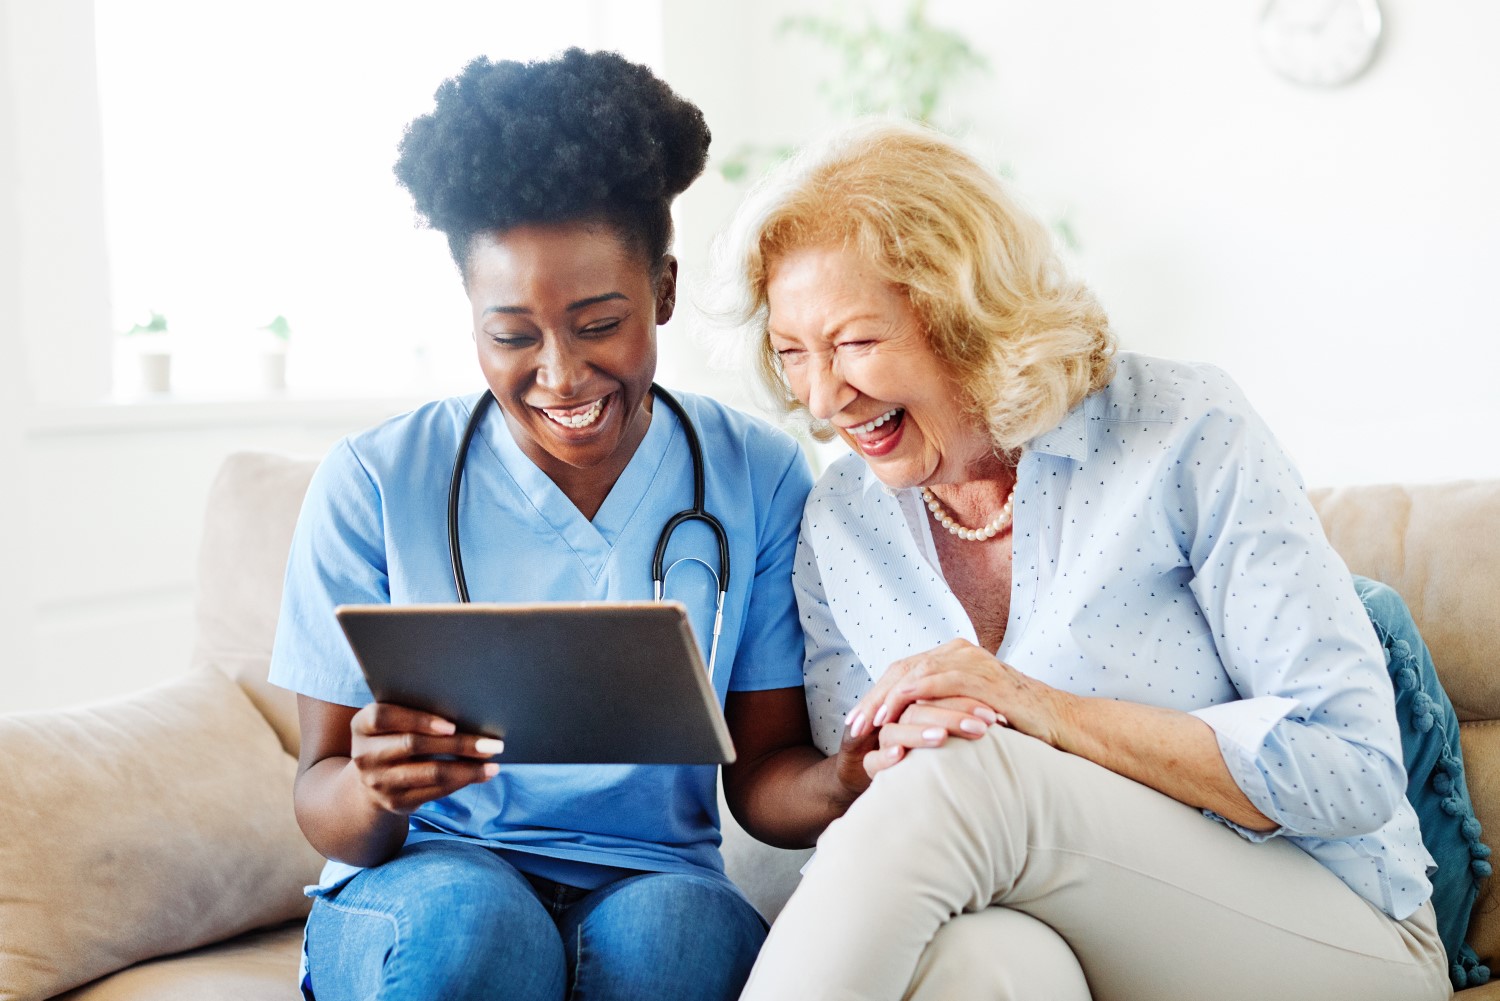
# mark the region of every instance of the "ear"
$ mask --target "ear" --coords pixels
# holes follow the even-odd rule
[[[678,271],[678,262],[674,255],[668,254],[662,258],[659,276],[656,281],[656,321],[658,325],[667,323],[671,318],[675,309]]]

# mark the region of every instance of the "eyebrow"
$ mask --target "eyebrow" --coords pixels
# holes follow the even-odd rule
[[[878,320],[880,316],[879,312],[871,311],[872,312],[857,313],[842,319],[837,326],[821,331],[817,336],[830,339],[837,336],[854,323],[870,320]],[[782,335],[768,324],[766,329],[768,337],[788,337],[791,335]]]
[[[604,302],[615,300],[629,301],[628,297],[621,293],[616,291],[589,297],[572,302],[565,307],[566,311],[571,312]],[[498,313],[510,315],[527,315],[532,312],[529,308],[521,306],[491,306],[484,309],[484,314]]]

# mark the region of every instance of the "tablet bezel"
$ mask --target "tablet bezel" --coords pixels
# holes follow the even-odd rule
[[[375,699],[428,711],[454,722],[460,731],[499,737],[507,742],[500,764],[725,764],[735,760],[733,744],[684,606],[676,601],[593,601],[573,602],[340,605],[334,610]]]

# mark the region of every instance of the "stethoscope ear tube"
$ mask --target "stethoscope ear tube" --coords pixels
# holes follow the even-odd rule
[[[450,480],[447,510],[447,526],[451,566],[459,602],[468,604],[470,600],[463,569],[458,524],[459,502],[464,465],[472,438],[488,405],[495,399],[488,388],[477,400],[466,424],[455,458]]]

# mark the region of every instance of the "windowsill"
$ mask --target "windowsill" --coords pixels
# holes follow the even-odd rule
[[[440,391],[382,396],[337,396],[290,391],[284,393],[236,398],[206,398],[174,393],[128,396],[93,403],[42,405],[32,407],[25,426],[32,437],[51,437],[116,432],[126,433],[147,430],[179,431],[212,428],[256,426],[289,426],[369,424],[406,411],[446,393]]]

